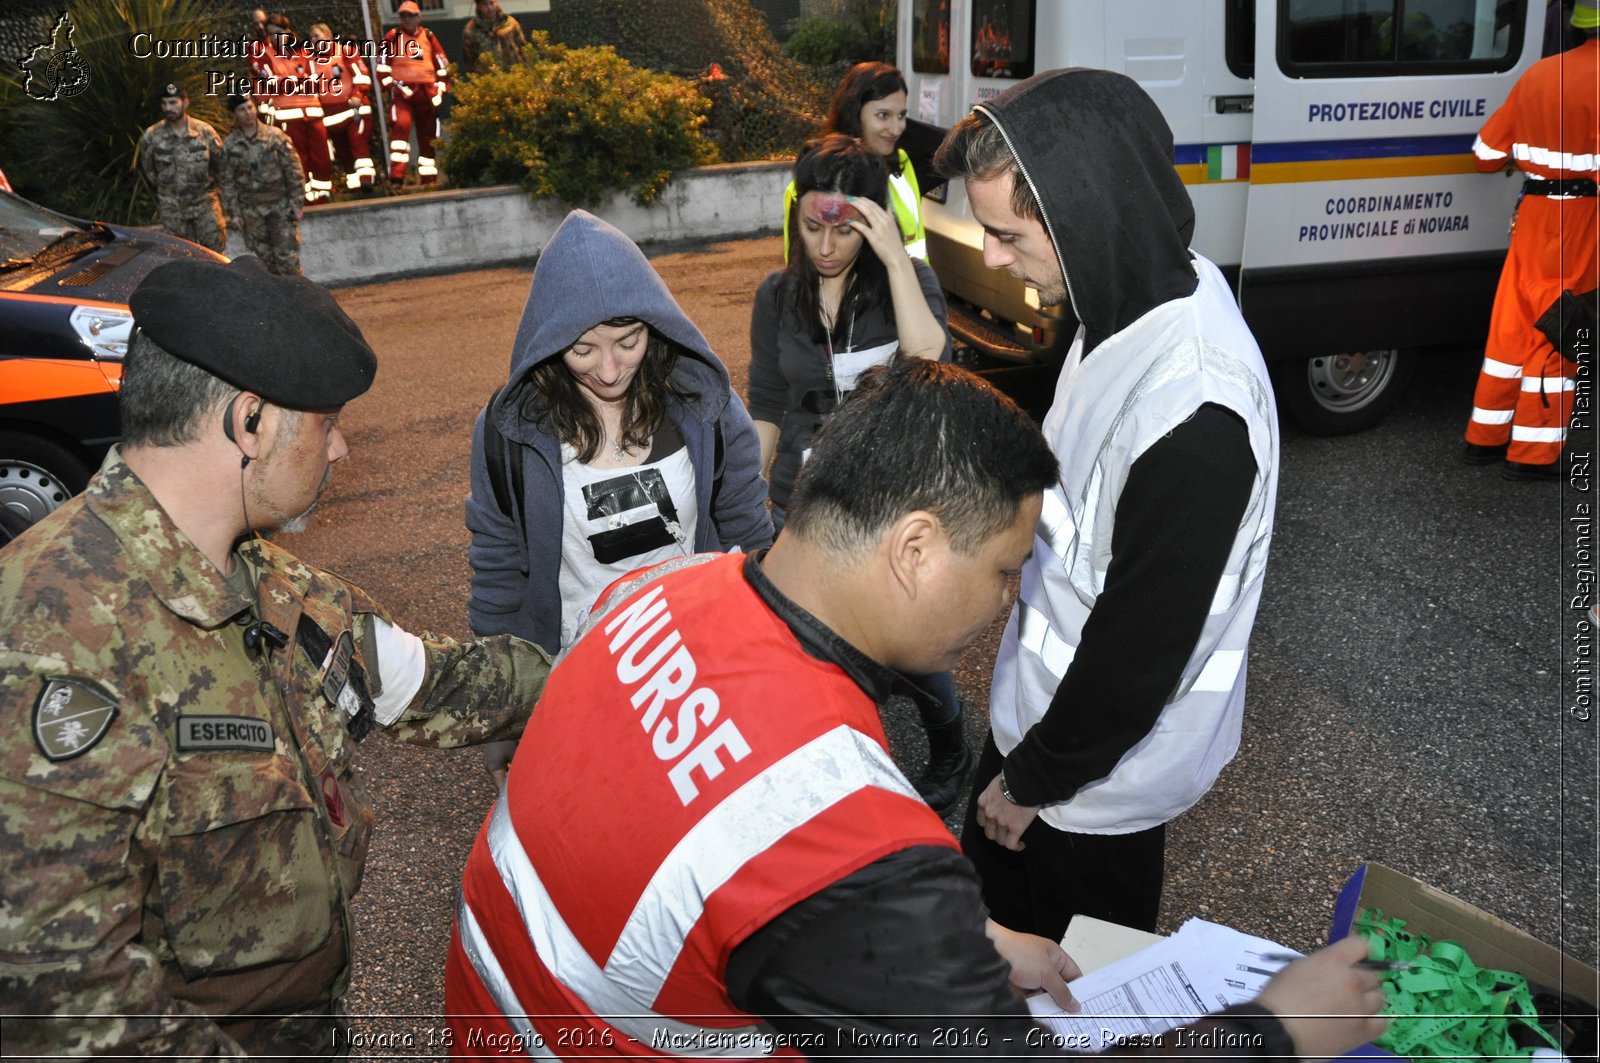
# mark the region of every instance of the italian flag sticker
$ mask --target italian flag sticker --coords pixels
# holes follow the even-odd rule
[[[1244,144],[1212,145],[1207,147],[1207,181],[1248,180],[1250,165],[1250,144]]]

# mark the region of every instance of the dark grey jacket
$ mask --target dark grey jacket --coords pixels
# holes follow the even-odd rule
[[[766,484],[759,471],[759,442],[744,406],[731,389],[728,372],[638,248],[624,233],[583,210],[570,212],[540,256],[513,347],[508,384],[479,416],[474,431],[466,522],[473,535],[469,555],[473,570],[468,622],[477,635],[513,633],[554,653],[560,649],[561,603],[559,587],[563,510],[559,443],[530,397],[530,371],[540,362],[559,355],[591,327],[615,317],[637,317],[681,349],[671,380],[687,398],[670,400],[668,414],[685,442],[695,473],[698,510],[695,550],[756,549],[769,545],[774,535],[765,506]],[[484,424],[488,416],[512,444],[522,467],[524,532],[497,505],[486,462]],[[721,469],[715,468],[719,428],[722,439]]]

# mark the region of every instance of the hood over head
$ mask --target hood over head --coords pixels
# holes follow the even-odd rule
[[[1040,74],[973,108],[998,126],[1033,191],[1064,275],[1073,311],[1086,328],[1085,350],[1090,350],[1156,306],[1193,293],[1198,281],[1188,251],[1195,221],[1193,205],[1175,169],[1172,132],[1152,99],[1131,79],[1117,72],[1066,68]]]
[[[509,376],[502,403],[518,401],[534,365],[561,354],[588,330],[608,320],[627,317],[644,321],[652,331],[676,343],[682,356],[695,359],[713,368],[726,389],[728,374],[698,328],[689,319],[637,245],[620,230],[584,210],[574,210],[563,220],[539,258],[513,345]]]

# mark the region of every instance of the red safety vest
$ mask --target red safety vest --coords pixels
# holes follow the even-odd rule
[[[812,657],[743,577],[743,555],[728,555],[630,587],[553,672],[527,729],[509,781],[470,854],[445,979],[454,1050],[467,1054],[509,1045],[532,1054],[699,1058],[764,1056],[771,1032],[728,1000],[724,970],[733,949],[784,910],[887,854],[917,845],[957,846],[955,840],[891,761],[876,705],[837,665]]]
[[[414,36],[405,34],[401,28],[393,27],[384,36],[382,54],[389,68],[388,77],[394,81],[409,84],[432,84],[437,81],[447,80],[448,60],[440,43],[432,31],[423,26]]]
[[[347,104],[366,104],[370,98],[371,79],[355,45],[347,42],[312,42],[308,47],[307,67],[310,74],[319,79],[321,103],[326,111],[339,111]]]
[[[269,109],[271,117],[280,122],[298,119],[320,119],[322,115],[321,102],[309,81],[308,68],[305,53],[299,49],[282,53],[270,44],[261,45],[260,58],[267,78],[273,79],[262,84],[263,88],[270,87],[278,90],[270,93],[262,91],[257,93],[258,100]],[[312,91],[302,92],[301,87]]]

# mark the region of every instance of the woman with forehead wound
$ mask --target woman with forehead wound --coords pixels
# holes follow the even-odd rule
[[[637,246],[624,233],[581,209],[568,215],[540,256],[513,347],[508,383],[493,396],[475,424],[466,523],[472,532],[469,619],[474,632],[516,634],[554,654],[572,642],[601,590],[635,569],[704,551],[766,548],[773,539],[756,433],[722,363]],[[485,748],[485,766],[502,782],[511,743]]]
[[[908,90],[902,71],[883,62],[862,62],[849,69],[837,87],[820,136],[836,133],[847,135],[884,160],[889,176],[889,203],[910,257],[927,261],[926,237],[920,209],[921,193],[916,172],[906,151],[899,146],[907,124]],[[792,244],[790,218],[797,191],[792,181],[785,191],[784,245],[785,261],[789,260]]]
[[[845,134],[831,134],[805,144],[796,161],[787,229],[796,236],[787,266],[770,274],[758,289],[752,313],[748,404],[760,438],[762,469],[769,469],[773,524],[780,529],[796,475],[809,452],[813,434],[866,370],[899,356],[948,361],[951,351],[944,300],[936,276],[925,262],[910,258],[894,215],[888,210],[889,176],[881,154]],[[942,814],[956,802],[971,759],[964,740],[960,702],[949,673],[911,677],[932,696],[920,706],[930,742],[929,768],[914,782],[925,801]]]

